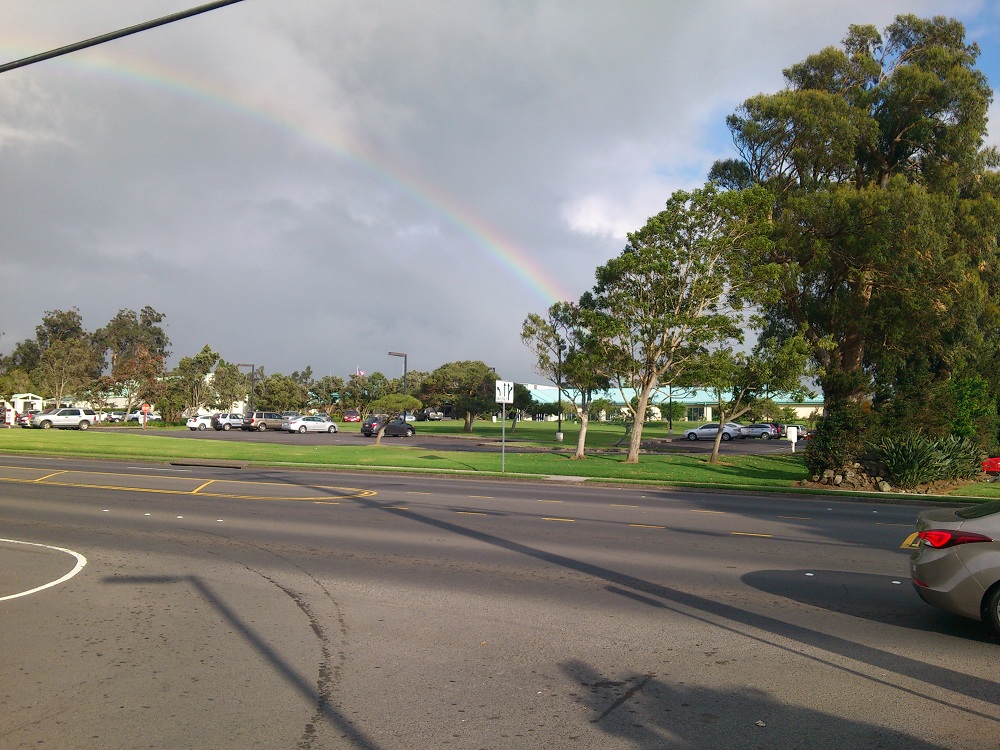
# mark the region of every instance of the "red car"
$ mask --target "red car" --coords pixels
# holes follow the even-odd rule
[[[990,457],[983,460],[981,464],[982,470],[991,477],[991,482],[997,478],[1000,478],[1000,457]]]
[[[359,411],[352,409],[348,409],[343,414],[343,422],[362,422],[361,417]]]

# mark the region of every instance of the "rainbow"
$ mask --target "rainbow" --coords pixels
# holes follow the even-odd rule
[[[147,86],[156,86],[216,107],[222,107],[275,128],[289,132],[299,139],[332,153],[399,190],[416,203],[441,217],[469,237],[499,265],[533,292],[545,305],[574,298],[535,257],[436,187],[399,167],[360,143],[342,134],[310,124],[267,105],[188,77],[107,55],[103,50],[69,55],[41,63],[103,74]],[[0,45],[5,57],[15,59],[38,52]]]

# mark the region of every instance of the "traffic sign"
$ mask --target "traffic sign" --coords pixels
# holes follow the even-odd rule
[[[514,383],[511,381],[506,381],[496,380],[496,403],[501,404],[513,404]]]

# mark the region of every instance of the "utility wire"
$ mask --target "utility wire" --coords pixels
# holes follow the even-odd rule
[[[216,0],[216,1],[126,28],[25,58],[0,65],[0,73],[4,72],[104,43],[203,13],[242,1],[243,0]]]

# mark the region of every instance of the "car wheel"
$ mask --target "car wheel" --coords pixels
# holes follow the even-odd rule
[[[722,434],[722,440],[726,442],[730,441],[732,439],[732,435],[728,433],[724,432]]]
[[[78,429],[84,431],[88,429],[89,427],[89,422],[85,421],[81,421],[78,425]]]
[[[298,428],[298,432],[301,434],[306,433],[307,429],[304,425]]]
[[[52,423],[49,421],[43,421],[39,426],[43,429],[49,429],[52,427]]]
[[[769,440],[771,436],[768,434],[762,434],[761,437],[765,440]]]
[[[206,429],[206,425],[202,423],[201,425],[200,423],[197,429],[200,431],[201,431]]]
[[[337,433],[338,431],[337,427],[335,425],[332,425],[328,428],[327,432],[332,434],[333,433]]]
[[[261,423],[256,429],[260,432],[264,432],[267,428],[266,423]]]
[[[231,429],[231,425],[228,423],[224,423],[226,424],[223,424],[221,429],[225,431],[229,431]]]
[[[995,637],[1000,638],[1000,584],[995,584],[991,592],[986,598],[986,603],[982,612],[982,617],[983,621],[991,631]]]
[[[698,439],[696,434],[693,432],[687,434],[687,439],[690,441],[695,441]]]
[[[411,428],[407,428],[405,432],[405,436],[408,437],[412,437],[415,431]]]

